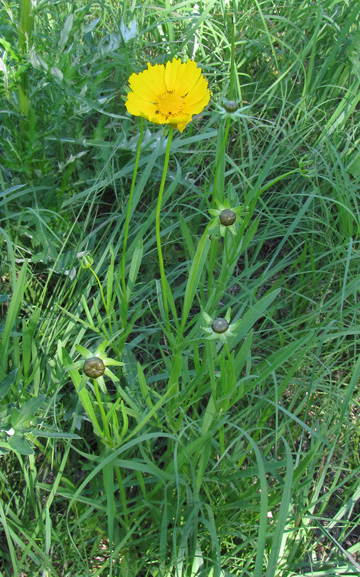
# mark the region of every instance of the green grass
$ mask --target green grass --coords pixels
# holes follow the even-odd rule
[[[30,3],[2,2],[0,9],[1,86],[0,167],[0,576],[115,576],[131,577],[234,576],[248,577],[347,576],[359,574],[359,432],[358,290],[360,266],[358,193],[360,178],[358,145],[359,57],[359,2],[249,1],[102,3],[39,3],[29,11]],[[160,216],[160,233],[166,283],[161,281],[156,233],[156,209],[166,151],[161,128],[144,121],[144,139],[135,176],[140,120],[129,116],[124,105],[129,74],[176,57],[196,59],[209,83],[211,103],[182,133],[174,132]],[[214,198],[248,210],[234,237],[227,231],[224,239],[207,229]],[[123,361],[124,367],[110,365],[104,393],[101,382],[87,380],[78,363],[85,348],[93,355],[100,346],[108,360]],[[231,307],[231,323],[242,320],[227,344],[206,340],[206,317],[224,317]],[[219,113],[224,100],[237,99],[244,115],[230,121]],[[125,37],[123,25],[129,28],[136,18],[137,37]],[[129,231],[125,225],[132,182]]]

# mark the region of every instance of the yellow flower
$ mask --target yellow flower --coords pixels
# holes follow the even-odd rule
[[[207,82],[201,73],[201,68],[198,68],[196,62],[190,60],[185,63],[175,58],[164,65],[152,65],[148,62],[147,69],[138,74],[132,74],[129,79],[129,84],[132,91],[128,93],[126,104],[127,111],[133,115],[143,117],[156,124],[168,124],[176,128],[181,132],[192,119],[192,115],[200,113],[209,102],[210,96]]]

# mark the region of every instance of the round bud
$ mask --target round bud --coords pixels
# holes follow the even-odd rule
[[[226,226],[230,226],[234,224],[236,220],[236,213],[229,209],[225,209],[220,213],[219,217],[221,225]]]
[[[86,253],[81,257],[80,261],[82,268],[87,269],[87,268],[91,268],[94,262],[94,261],[91,254],[90,253]]]
[[[226,112],[233,113],[237,111],[238,109],[238,104],[236,101],[232,100],[227,100],[223,105],[223,106],[226,111]]]
[[[213,321],[213,322],[211,326],[212,330],[216,333],[220,334],[226,332],[229,327],[229,323],[223,318],[218,318]]]
[[[102,376],[106,368],[103,362],[100,358],[96,357],[92,357],[85,360],[83,367],[83,370],[85,374],[89,377],[94,379],[99,377]]]

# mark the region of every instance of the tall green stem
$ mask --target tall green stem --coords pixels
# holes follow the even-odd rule
[[[216,208],[215,199],[219,200],[218,189],[220,187],[218,181],[218,175],[222,160],[225,166],[226,161],[225,154],[225,149],[228,138],[231,121],[231,119],[227,118],[226,126],[224,136],[221,145],[220,150],[217,151],[217,159],[213,183],[212,206],[212,208]],[[222,189],[221,202],[223,199],[223,195],[224,191]]]
[[[162,177],[158,197],[156,211],[156,236],[159,265],[164,308],[165,320],[167,332],[170,334],[169,314],[167,296],[167,283],[165,273],[161,244],[160,229],[160,217],[163,193],[165,185],[168,166],[173,132],[173,127],[170,127],[164,162]]]
[[[220,200],[218,194],[219,183],[218,182],[218,175],[222,160],[225,166],[226,161],[225,154],[225,148],[228,138],[231,121],[230,118],[227,118],[225,132],[222,144],[218,154],[213,184],[212,207],[216,209],[215,199]],[[235,23],[234,14],[233,12],[229,14],[230,19],[231,37],[230,66],[230,82],[228,100],[232,100],[234,97],[234,82],[236,73],[235,64]]]
[[[140,117],[140,131],[139,138],[135,160],[135,163],[132,180],[129,196],[125,223],[125,227],[123,245],[122,258],[121,277],[123,297],[123,319],[126,319],[128,304],[127,299],[126,280],[125,276],[126,254],[127,245],[131,213],[133,196],[135,187],[137,173],[140,156],[141,147],[143,134],[143,119],[144,118]]]
[[[95,278],[97,282],[99,287],[102,300],[105,310],[106,313],[109,326],[110,334],[113,334],[113,331],[111,323],[110,315],[110,311],[108,307],[105,299],[104,294],[100,280],[96,273],[92,268],[93,267],[89,266],[89,269]]]
[[[232,100],[234,97],[234,92],[235,68],[235,16],[233,12],[230,15],[231,20],[230,24],[231,30],[231,43],[230,66],[230,77],[229,96],[229,100]]]
[[[129,514],[127,504],[126,491],[123,482],[122,472],[118,466],[115,466],[114,468],[118,483],[119,487],[119,491],[122,507],[123,508],[124,520],[125,528],[128,530],[130,524],[129,521]]]
[[[20,73],[18,87],[18,99],[19,111],[21,116],[20,121],[20,127],[21,141],[23,142],[27,135],[29,127],[29,121],[28,119],[30,111],[29,86],[28,68],[25,63],[26,59],[26,55],[31,46],[31,36],[33,25],[33,16],[31,12],[32,7],[31,0],[20,0],[20,15],[19,38],[19,47],[24,59],[23,64],[23,69]]]
[[[103,422],[104,430],[104,435],[105,433],[107,443],[112,444],[112,438],[110,432],[106,415],[102,402],[99,390],[99,387],[96,379],[94,379],[94,387],[96,399],[99,407]]]

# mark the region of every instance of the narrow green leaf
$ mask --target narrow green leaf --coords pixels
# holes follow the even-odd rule
[[[143,397],[148,407],[151,409],[153,408],[153,403],[152,403],[149,391],[149,387],[147,385],[145,376],[142,368],[139,362],[137,365],[138,372],[137,374],[140,387]]]
[[[5,533],[7,544],[9,549],[12,568],[13,573],[14,577],[18,577],[19,573],[18,572],[18,565],[17,558],[12,538],[11,537],[11,532],[9,526],[8,521],[3,508],[2,500],[0,500],[0,514],[1,524]]]
[[[22,350],[23,370],[25,379],[28,375],[30,366],[31,358],[31,338],[29,329],[27,324],[25,320],[23,320],[22,325]]]
[[[15,383],[17,376],[17,369],[12,370],[7,376],[0,384],[0,401],[3,399],[9,390],[11,386]]]
[[[127,287],[127,299],[129,300],[136,282],[137,276],[141,265],[143,253],[143,243],[142,238],[139,238],[135,246],[131,262],[128,280]]]
[[[25,261],[20,271],[16,282],[14,286],[13,293],[6,317],[6,321],[0,345],[0,357],[3,367],[6,367],[7,353],[10,341],[10,336],[22,304],[24,294],[26,287],[26,279],[27,261]]]
[[[47,507],[45,510],[45,554],[49,556],[51,545],[51,537],[52,523],[50,515],[49,510]]]
[[[186,247],[191,259],[193,259],[195,252],[195,248],[192,236],[189,228],[182,214],[180,212],[179,217],[179,221],[180,227],[182,234],[182,236],[185,242]]]
[[[10,238],[3,228],[0,227],[0,234],[4,237],[7,246],[8,260],[10,264],[11,270],[11,285],[14,289],[16,282],[16,270],[14,252],[11,239]],[[0,198],[13,190],[18,190],[16,189],[21,188],[25,185],[18,185],[9,189],[0,194]],[[5,196],[4,200],[0,202],[0,206],[3,204],[8,202],[9,198]],[[19,195],[23,194],[22,191]]]
[[[210,459],[212,442],[212,438],[208,438],[203,446],[198,465],[197,469],[196,482],[196,491],[200,494],[201,487],[205,473],[206,469]]]
[[[48,431],[44,430],[30,429],[30,433],[35,437],[47,438],[64,439],[80,439],[82,438],[78,435],[73,433],[67,433],[59,431],[60,432]]]
[[[113,463],[111,462],[103,467],[103,472],[104,488],[106,496],[107,504],[107,519],[108,533],[110,552],[113,548],[114,524],[116,508],[114,494],[114,470]]]
[[[206,234],[201,239],[197,248],[191,267],[185,291],[184,302],[182,310],[181,330],[184,331],[189,313],[199,284],[202,273],[210,247],[210,241]]]
[[[106,299],[107,311],[109,312],[111,309],[111,305],[114,300],[116,295],[112,293],[114,292],[113,291],[114,271],[115,261],[114,251],[112,247],[110,249],[110,259],[111,257],[110,263],[107,274],[106,295]]]
[[[241,347],[234,360],[234,370],[236,375],[240,375],[241,372],[250,354],[253,337],[253,330],[251,329],[247,335],[244,341],[241,346]]]
[[[256,303],[249,308],[242,318],[242,321],[237,331],[236,336],[230,339],[229,342],[230,349],[234,348],[247,334],[254,325],[258,319],[262,317],[266,310],[277,297],[280,293],[281,289],[277,289],[268,293],[263,297]],[[231,320],[233,323],[236,319],[236,318]]]
[[[292,495],[293,469],[293,463],[290,448],[285,438],[282,437],[286,452],[286,469],[282,496],[280,510],[277,517],[277,523],[272,541],[271,551],[265,577],[275,577],[277,572],[280,553],[283,546],[284,539],[288,538],[284,533],[290,508]]]

